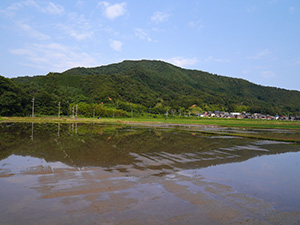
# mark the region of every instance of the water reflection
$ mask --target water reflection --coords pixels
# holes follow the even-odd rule
[[[300,180],[296,179],[298,174],[300,146],[289,143],[242,138],[231,136],[204,134],[191,125],[188,131],[178,127],[168,128],[142,127],[122,125],[80,124],[74,123],[42,124],[0,123],[0,209],[0,224],[209,224],[279,224],[297,224],[300,219],[298,191],[300,187]],[[280,153],[297,152],[286,154],[290,157],[281,157]],[[200,129],[215,129],[210,126]]]
[[[96,166],[106,167],[107,168],[118,165],[131,165],[137,168],[144,169],[149,168],[175,170],[179,168],[200,168],[225,163],[243,161],[253,157],[269,154],[276,154],[289,151],[299,151],[299,146],[295,145],[289,145],[286,148],[287,143],[281,142],[254,140],[243,138],[224,136],[215,136],[201,133],[194,130],[190,132],[173,129],[128,126],[124,125],[113,126],[109,125],[89,124],[79,124],[75,123],[67,124],[18,124],[2,123],[0,126],[0,139],[1,149],[0,160],[5,158],[11,154],[42,158],[50,162],[60,161],[68,165],[77,167]],[[30,142],[26,138],[30,136]]]
[[[31,135],[30,137],[33,142],[34,129],[34,126],[32,121]]]

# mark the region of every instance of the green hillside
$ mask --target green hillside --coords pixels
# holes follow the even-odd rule
[[[27,105],[28,107],[28,95],[19,86],[9,79],[4,77],[0,76],[0,115],[3,116],[7,116],[14,115],[21,116],[25,115],[28,110]]]
[[[243,111],[276,114],[300,113],[300,92],[256,85],[245,80],[216,75],[201,71],[183,69],[161,61],[140,60],[142,61],[125,61],[115,64],[92,68],[74,68],[61,73],[50,73],[46,76],[20,77],[9,80],[9,82],[17,87],[16,94],[22,90],[28,105],[16,111],[11,111],[10,116],[19,113],[30,114],[30,111],[18,112],[26,108],[30,108],[32,96],[36,98],[36,113],[46,115],[57,114],[58,102],[61,102],[62,114],[69,115],[74,104],[78,104],[79,112],[87,116],[97,115],[104,116],[110,116],[114,113],[125,116],[130,116],[131,110],[140,114],[147,113],[164,113],[168,109],[174,109],[184,111],[193,105],[197,105],[198,110],[209,111],[219,110],[224,111]]]

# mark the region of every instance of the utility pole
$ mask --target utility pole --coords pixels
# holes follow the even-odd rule
[[[58,123],[58,134],[57,134],[59,138],[60,134],[60,123]]]
[[[32,121],[32,130],[31,137],[30,135],[32,142],[33,140],[33,136],[34,138],[33,134],[34,136],[34,126]]]
[[[78,116],[78,104],[76,104],[76,115],[75,117],[77,120]]]
[[[60,108],[61,102],[59,100],[58,107],[59,107],[58,112],[58,118],[60,118]]]
[[[76,117],[74,116],[75,110],[74,106],[73,105],[72,110],[72,118]]]
[[[172,116],[174,117],[176,112],[176,110],[175,109],[171,109]]]
[[[166,120],[167,120],[169,112],[169,109],[167,109],[166,112],[165,116],[166,114]]]
[[[34,117],[34,104],[35,98],[33,96],[32,103],[32,117]]]

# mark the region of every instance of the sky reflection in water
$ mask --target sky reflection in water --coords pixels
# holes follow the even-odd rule
[[[250,206],[264,215],[263,221],[275,221],[279,219],[273,214],[275,209],[283,213],[299,210],[299,202],[300,179],[298,174],[300,165],[299,145],[280,142],[256,140],[224,136],[208,135],[194,129],[190,131],[175,128],[165,129],[121,125],[117,126],[92,124],[9,124],[1,123],[0,128],[0,180],[1,208],[6,207],[0,214],[3,222],[15,224],[23,220],[28,221],[53,222],[53,216],[58,217],[56,222],[71,223],[86,222],[87,216],[91,223],[99,220],[99,215],[104,222],[122,223],[129,214],[129,223],[146,222],[151,215],[156,213],[157,219],[149,219],[150,224],[177,221],[196,221],[200,219],[194,214],[212,207],[216,210],[225,211],[218,207],[231,200],[230,206],[237,205],[225,213],[227,217],[219,218],[208,211],[202,218],[202,222],[222,223],[223,218],[227,221],[243,221],[247,217],[257,220],[263,216],[250,214]],[[181,205],[180,211],[171,205]],[[163,209],[168,213],[163,215],[159,212]],[[296,220],[300,218],[300,214],[296,214]],[[287,216],[285,222],[293,217]],[[206,201],[206,206],[200,203]],[[30,218],[27,213],[33,214]]]

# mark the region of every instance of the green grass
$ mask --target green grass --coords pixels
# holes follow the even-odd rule
[[[232,119],[210,118],[168,118],[170,119],[158,118],[118,118],[117,120],[124,122],[128,122],[149,123],[157,123],[180,124],[190,124],[209,125],[213,125],[227,127],[231,127],[252,128],[276,129],[300,129],[300,121],[282,121],[260,120],[238,119]]]
[[[213,125],[227,127],[255,128],[272,129],[300,129],[300,121],[285,121],[263,120],[236,119],[205,118],[170,118],[166,119],[161,117],[162,118],[150,118],[146,117],[134,118],[100,118],[102,119],[78,117],[77,119],[68,117],[63,117],[59,118],[54,116],[46,116],[44,117],[3,117],[1,122],[35,122],[39,123],[56,122],[65,122],[67,123],[72,122],[95,123],[153,123],[182,124]]]
[[[185,124],[189,125],[193,124],[198,125],[211,125],[225,127],[232,127],[250,129],[261,129],[261,131],[265,131],[262,129],[289,129],[292,131],[291,134],[286,135],[285,132],[277,132],[279,133],[269,132],[247,133],[241,132],[229,133],[225,131],[199,131],[202,132],[211,134],[237,136],[241,137],[259,139],[274,140],[283,141],[300,142],[300,121],[277,121],[259,120],[237,119],[204,118],[170,118],[166,119],[162,117],[160,118],[113,118],[103,118],[99,119],[93,118],[86,118],[80,117],[76,119],[75,118],[65,117],[58,118],[54,116],[47,116],[43,117],[3,117],[1,122],[22,122],[45,123],[90,123],[113,124],[136,124],[140,125],[147,124],[179,124],[183,125]]]

